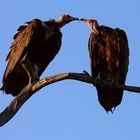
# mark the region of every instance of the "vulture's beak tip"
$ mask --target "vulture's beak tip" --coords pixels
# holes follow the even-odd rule
[[[80,21],[85,21],[85,19],[83,18],[81,18]]]
[[[80,19],[76,17],[72,18],[75,20],[78,20],[79,22]]]

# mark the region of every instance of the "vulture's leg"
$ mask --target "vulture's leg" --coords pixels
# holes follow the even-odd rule
[[[25,57],[20,61],[22,62],[20,62],[22,66],[27,73],[29,78],[29,84],[35,82],[39,80],[38,73],[38,66],[36,64],[34,65],[29,61],[31,60],[25,59]]]

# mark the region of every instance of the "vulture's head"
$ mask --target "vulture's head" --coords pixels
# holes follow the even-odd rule
[[[82,18],[81,20],[80,18],[80,21],[84,21],[93,31],[95,34],[98,34],[98,31],[99,25],[97,21],[98,20],[92,19],[86,19]]]
[[[69,15],[63,15],[59,17],[57,22],[59,27],[60,28],[64,26],[66,24],[70,22],[75,20],[79,20],[79,18],[73,17]]]

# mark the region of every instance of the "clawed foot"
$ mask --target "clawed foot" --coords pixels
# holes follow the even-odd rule
[[[93,77],[93,78],[95,82],[96,83],[101,80],[100,77],[100,75],[96,76],[98,77]],[[85,69],[83,72],[84,75],[91,76]],[[96,84],[92,84],[95,86],[96,86]]]
[[[99,77],[95,77],[94,79],[95,83],[99,82],[101,79]],[[96,84],[94,84],[92,85],[96,86]]]

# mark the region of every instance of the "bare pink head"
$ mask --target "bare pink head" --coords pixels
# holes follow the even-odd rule
[[[84,23],[88,24],[88,26],[92,29],[95,34],[98,34],[98,31],[99,25],[97,21],[98,20],[92,19],[86,19],[83,18],[79,20],[86,22]]]
[[[61,16],[60,16],[57,22],[59,27],[60,28],[64,26],[64,25],[69,23],[70,22],[74,21],[75,20],[79,20],[79,18],[70,16],[71,15],[63,15]]]

